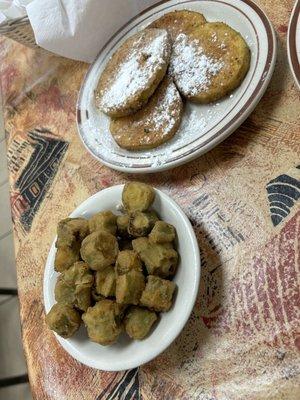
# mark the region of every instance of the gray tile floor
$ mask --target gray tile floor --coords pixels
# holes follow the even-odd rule
[[[0,378],[16,376],[26,373],[26,363],[24,357],[21,339],[18,297],[9,297],[0,296],[0,377]],[[2,116],[0,107],[0,211],[0,288],[16,288],[16,276],[11,218],[9,202],[8,181],[6,158],[6,147]],[[0,389],[0,400],[27,400],[32,399],[28,383],[17,385]]]

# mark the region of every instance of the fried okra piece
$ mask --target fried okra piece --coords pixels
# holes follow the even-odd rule
[[[122,201],[125,208],[127,212],[131,213],[137,211],[147,211],[154,201],[155,197],[155,193],[154,189],[150,186],[144,183],[136,182],[132,182],[125,184],[122,194]]]
[[[135,237],[139,237],[146,236],[151,230],[158,219],[157,215],[154,211],[150,211],[146,212],[136,211],[130,215],[130,218],[128,228],[128,232],[131,236]]]
[[[86,311],[91,304],[91,289],[94,281],[94,277],[87,264],[83,262],[77,262],[71,267],[60,275],[56,283],[55,290],[55,298],[57,302],[62,303],[69,304],[79,309],[79,310]]]
[[[117,230],[117,216],[115,215],[110,211],[104,211],[98,213],[91,217],[89,221],[88,220],[89,225],[90,233],[100,230],[102,230],[112,234],[113,235],[115,235]]]
[[[95,275],[95,282],[96,292],[101,295],[105,297],[115,296],[116,280],[115,271],[113,266],[110,266],[101,271],[97,271]]]
[[[120,237],[124,238],[128,237],[128,231],[129,219],[129,215],[125,214],[117,217],[117,232]]]
[[[116,283],[116,299],[117,303],[122,304],[131,304],[135,305],[139,304],[140,297],[145,287],[145,281],[143,273],[135,270],[132,270],[127,273],[122,275],[117,276]]]
[[[67,218],[59,222],[57,229],[57,236],[56,247],[67,247],[65,246],[72,247],[75,241],[81,243],[84,238],[89,234],[89,230],[88,221],[83,218]]]
[[[62,279],[62,275],[60,275],[57,280],[55,286],[54,292],[56,301],[59,302],[66,304],[73,305],[75,298],[74,291],[74,287],[65,283],[66,282]]]
[[[138,340],[142,340],[147,336],[151,329],[154,323],[157,319],[156,313],[147,309],[135,306],[131,306],[127,312],[124,321],[125,330],[128,335],[133,339]]]
[[[57,229],[57,237],[56,244],[57,250],[54,263],[55,270],[58,272],[61,272],[67,269],[75,263],[75,262],[80,260],[80,248],[82,240],[89,234],[88,221],[82,218],[68,218],[59,222]]]
[[[70,267],[76,262],[80,260],[80,244],[79,242],[75,242],[71,247],[67,246],[59,247],[56,252],[54,263],[54,269],[58,272],[62,272],[66,270]]]
[[[84,261],[88,264],[91,269],[96,270],[103,270],[107,267],[115,263],[117,257],[118,251],[118,245],[116,237],[109,233],[104,231],[96,231],[89,235],[83,240],[81,248],[81,256]]]
[[[61,303],[56,303],[51,309],[47,315],[45,319],[47,324],[50,329],[56,332],[56,333],[64,338],[69,338],[79,329],[81,322],[80,314],[75,310],[70,305]]]
[[[147,249],[149,245],[149,241],[147,237],[143,237],[136,239],[132,241],[132,245],[134,250],[140,255],[140,253],[141,253]]]
[[[176,232],[174,226],[163,221],[157,221],[149,235],[149,238],[151,242],[156,243],[164,243],[173,242],[175,238],[176,234]]]
[[[116,262],[116,272],[118,275],[122,275],[127,273],[132,270],[134,270],[142,272],[142,264],[140,259],[137,253],[133,250],[124,250],[119,252]]]
[[[140,301],[141,305],[153,310],[160,312],[168,311],[171,308],[173,295],[176,287],[176,284],[171,281],[163,279],[153,275],[149,275],[147,279],[146,287],[142,294]]]
[[[132,241],[133,248],[139,255],[141,259],[144,263],[149,274],[152,275],[157,275],[164,278],[174,275],[177,266],[178,260],[178,254],[173,248],[171,243],[157,244],[159,243],[152,243],[148,238],[139,238]]]
[[[89,307],[87,311],[83,314],[82,318],[87,329],[88,335],[91,340],[102,345],[109,345],[115,343],[122,329],[120,319],[120,309],[116,302],[112,300],[105,299],[97,302],[93,307]]]

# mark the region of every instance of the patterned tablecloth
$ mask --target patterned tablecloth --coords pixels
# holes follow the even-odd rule
[[[8,160],[23,339],[33,397],[42,400],[84,399],[211,400],[265,399],[300,400],[299,367],[300,334],[299,329],[299,256],[300,218],[299,203],[300,105],[299,95],[289,70],[286,52],[287,27],[292,5],[290,0],[260,0],[260,5],[264,7],[274,25],[278,36],[279,52],[275,72],[268,90],[251,116],[230,138],[202,157],[184,166],[160,174],[139,176],[142,180],[168,193],[181,205],[194,225],[201,251],[202,273],[199,295],[191,316],[181,335],[163,354],[141,368],[119,373],[102,372],[87,367],[74,360],[63,350],[45,325],[42,290],[43,270],[49,248],[55,234],[57,221],[66,216],[87,197],[103,188],[130,180],[135,176],[112,171],[93,159],[84,148],[78,137],[75,122],[75,102],[87,65],[29,49],[5,39],[0,39],[0,67],[8,154]]]

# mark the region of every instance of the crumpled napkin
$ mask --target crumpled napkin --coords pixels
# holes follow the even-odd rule
[[[45,0],[33,0],[27,5],[26,9],[35,35],[36,41],[40,46],[56,54],[77,60],[88,62],[93,62],[102,47],[117,30],[130,19],[147,7],[157,2],[159,0]]]
[[[14,19],[20,17],[22,17],[26,15],[26,5],[32,1],[33,0],[0,0],[0,23],[1,23],[10,19]]]

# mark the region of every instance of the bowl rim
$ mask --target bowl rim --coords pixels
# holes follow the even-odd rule
[[[53,332],[56,338],[65,351],[78,361],[90,367],[101,370],[110,371],[121,371],[138,367],[150,361],[155,358],[169,347],[172,342],[178,337],[188,320],[195,304],[198,293],[201,271],[201,265],[200,252],[197,239],[193,228],[188,218],[180,206],[169,196],[160,190],[155,188],[155,192],[159,195],[161,201],[171,205],[179,215],[183,223],[183,229],[188,236],[193,250],[194,264],[193,273],[194,277],[190,290],[190,299],[185,311],[176,322],[172,335],[166,338],[162,338],[155,349],[151,348],[146,354],[143,354],[133,361],[129,360],[122,362],[117,367],[106,365],[104,368],[100,366],[99,360],[94,360],[79,351],[70,343],[69,339],[65,339]],[[53,257],[55,250],[55,242],[56,238],[54,238],[49,251],[45,265],[43,281],[43,291],[44,309],[47,313],[52,306],[52,303],[49,288],[49,282],[53,269]],[[87,209],[87,205],[92,201],[99,198],[104,193],[112,192],[122,189],[125,185],[115,185],[99,191],[93,195],[89,197],[73,210],[69,217],[77,217]]]

